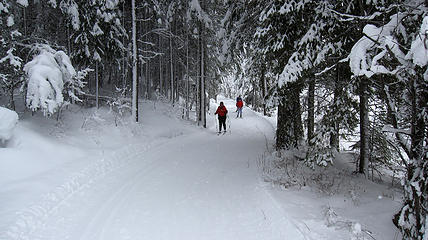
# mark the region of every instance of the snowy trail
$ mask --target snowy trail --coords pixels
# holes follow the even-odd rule
[[[234,119],[234,101],[224,101],[230,112],[230,132],[219,137],[215,133],[214,116],[210,116],[208,124],[211,128],[160,140],[159,144],[155,144],[141,151],[133,150],[128,154],[118,153],[124,164],[101,176],[74,192],[51,211],[42,224],[24,233],[15,233],[13,239],[101,239],[105,240],[136,239],[283,239],[307,239],[296,226],[276,204],[260,182],[257,170],[257,160],[265,149],[267,139],[273,136],[263,136],[263,132],[272,132],[272,127],[267,121],[249,110],[244,110],[244,119]],[[137,144],[131,149],[139,149]]]

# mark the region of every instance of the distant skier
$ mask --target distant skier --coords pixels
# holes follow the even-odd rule
[[[218,114],[219,126],[219,133],[220,133],[222,129],[222,125],[224,128],[224,132],[226,132],[226,116],[228,112],[223,102],[220,102],[220,106],[217,109],[215,113],[216,114]]]
[[[243,102],[241,96],[238,96],[237,101],[236,99],[237,115],[237,119],[238,117],[242,118],[242,114]]]

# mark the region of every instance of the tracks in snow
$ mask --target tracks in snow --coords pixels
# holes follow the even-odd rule
[[[256,163],[257,155],[264,151],[265,139],[261,134],[250,134],[260,126],[264,128],[268,127],[265,122],[255,120],[259,117],[252,113],[247,116],[257,122],[243,121],[234,125],[233,134],[220,139],[205,131],[196,132],[191,135],[181,135],[171,139],[161,139],[150,144],[133,145],[97,161],[77,174],[65,184],[46,196],[44,201],[22,212],[17,223],[8,230],[4,238],[12,240],[23,239],[79,239],[83,240],[170,239],[243,239],[248,240],[255,239],[306,239],[294,223],[285,216],[258,181]]]
[[[17,213],[16,222],[0,235],[0,239],[8,239],[12,240],[31,239],[35,232],[46,228],[48,219],[55,215],[62,206],[68,203],[68,201],[86,189],[88,189],[95,183],[108,175],[118,171],[123,167],[129,165],[137,157],[152,148],[157,144],[160,144],[166,140],[154,142],[150,144],[136,144],[119,150],[108,156],[103,156],[81,171],[76,173],[67,181],[63,184],[55,188],[55,190],[42,197],[42,201],[34,204],[27,208]]]

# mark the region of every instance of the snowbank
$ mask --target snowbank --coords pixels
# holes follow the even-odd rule
[[[0,141],[3,143],[11,138],[13,133],[13,129],[14,129],[18,121],[18,116],[16,112],[3,107],[0,107]]]

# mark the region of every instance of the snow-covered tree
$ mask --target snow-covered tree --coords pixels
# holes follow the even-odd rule
[[[22,82],[22,77],[21,70],[22,60],[18,51],[18,47],[17,45],[22,38],[22,35],[16,21],[18,21],[16,14],[20,9],[29,6],[26,0],[14,2],[3,0],[0,3],[0,86],[4,91],[8,93],[10,97],[9,102],[9,107],[15,110],[14,93],[15,89],[17,89]]]
[[[355,44],[349,56],[350,67],[355,76],[364,76],[370,80],[380,75],[397,79],[393,82],[386,82],[382,83],[384,100],[389,113],[389,119],[384,130],[395,134],[397,143],[408,156],[403,160],[407,170],[406,178],[403,180],[405,193],[404,205],[395,219],[395,223],[401,230],[405,239],[426,239],[427,235],[428,186],[427,133],[428,72],[427,68],[428,58],[427,36],[428,28],[428,7],[426,1],[407,1],[399,6],[399,11],[393,14],[386,12],[381,13],[391,17],[385,24],[378,26],[368,23],[363,29],[364,36]],[[396,85],[404,87],[404,89],[397,89]]]
[[[62,51],[56,51],[47,46],[43,46],[38,54],[33,57],[33,59],[24,66],[24,70],[27,76],[27,95],[26,97],[27,105],[32,111],[36,111],[40,109],[43,111],[44,115],[51,115],[57,111],[61,107],[64,102],[64,85],[72,82],[76,72],[68,56]]]
[[[118,60],[115,57],[120,57],[125,53],[122,39],[128,36],[122,24],[121,18],[122,13],[120,9],[119,0],[100,0],[90,1],[60,0],[59,7],[63,13],[67,16],[67,23],[70,30],[70,38],[72,46],[70,50],[70,57],[81,66],[86,67],[96,68],[94,80],[95,84],[90,85],[96,94],[96,103],[98,107],[98,97],[99,87],[103,84],[101,76],[105,75],[110,76],[114,69],[118,69],[122,66],[115,64]]]

